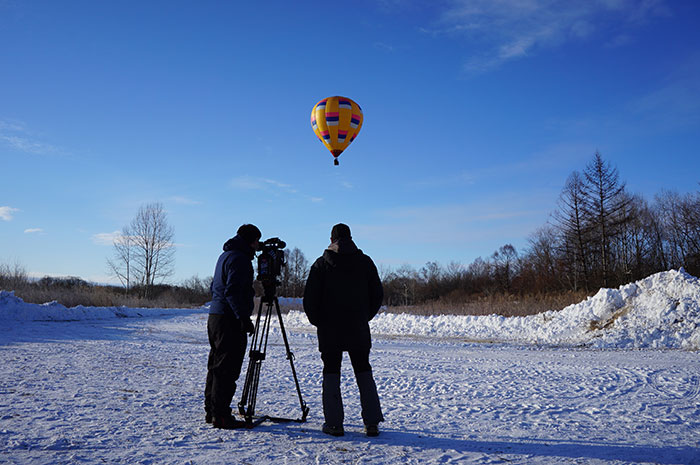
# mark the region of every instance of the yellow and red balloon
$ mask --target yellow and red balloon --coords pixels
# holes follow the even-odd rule
[[[319,101],[313,108],[311,114],[311,126],[317,136],[334,157],[334,164],[338,165],[338,157],[354,140],[362,127],[363,115],[361,108],[357,103],[347,97],[333,96]]]

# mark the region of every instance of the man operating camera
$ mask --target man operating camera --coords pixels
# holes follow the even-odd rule
[[[211,347],[207,365],[208,369],[205,392],[206,421],[213,424],[214,428],[231,429],[245,426],[245,422],[237,420],[233,417],[230,405],[236,389],[236,382],[239,377],[247,345],[247,334],[252,334],[255,329],[250,317],[253,311],[255,292],[253,288],[254,274],[252,263],[262,235],[259,229],[251,224],[244,224],[238,230],[236,236],[228,240],[223,247],[224,252],[220,256],[217,262],[211,286],[212,298],[207,325],[209,342]]]

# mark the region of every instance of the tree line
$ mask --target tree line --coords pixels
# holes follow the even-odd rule
[[[661,192],[650,203],[641,196],[628,192],[616,169],[597,152],[581,172],[575,171],[570,174],[561,192],[557,207],[546,224],[533,233],[528,239],[528,246],[519,252],[510,244],[504,245],[487,258],[478,258],[466,266],[456,262],[443,266],[431,261],[417,270],[405,264],[396,270],[386,269],[381,273],[387,305],[411,305],[438,300],[453,302],[498,294],[528,296],[562,292],[593,292],[602,287],[616,287],[645,277],[656,272],[683,267],[691,274],[700,275],[700,192],[681,194],[671,191]]]
[[[139,285],[133,286],[127,296],[124,291],[124,287],[92,283],[75,276],[52,277],[48,275],[38,279],[31,278],[23,265],[18,263],[10,264],[0,263],[0,290],[12,291],[26,302],[39,304],[55,301],[68,307],[80,305],[86,306],[109,307],[114,306],[176,308],[181,307],[198,307],[209,301],[211,297],[209,289],[210,278],[201,279],[195,276],[175,285],[162,283],[154,284],[147,292]]]

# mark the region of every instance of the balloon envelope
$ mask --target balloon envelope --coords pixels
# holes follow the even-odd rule
[[[337,158],[353,141],[361,129],[363,120],[363,114],[359,105],[348,97],[334,96],[319,101],[313,108],[311,114],[311,125],[316,135],[335,158],[335,165],[339,164]]]

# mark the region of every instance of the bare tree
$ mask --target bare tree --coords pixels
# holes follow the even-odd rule
[[[416,271],[410,265],[406,264],[400,267],[386,276],[383,282],[384,288],[385,302],[389,305],[401,305],[403,306],[415,304],[417,284],[419,277]]]
[[[550,225],[545,225],[534,232],[528,239],[529,247],[526,252],[521,269],[521,274],[525,267],[529,267],[532,277],[532,287],[534,291],[548,291],[556,288],[561,281],[557,267],[557,253],[559,238],[560,237],[554,227]]]
[[[479,292],[483,292],[489,295],[494,293],[495,289],[492,283],[492,271],[493,267],[490,262],[479,257],[477,257],[474,261],[467,266],[466,276],[473,284],[473,291]]]
[[[144,288],[144,296],[148,297],[151,289],[156,283],[160,284],[174,272],[174,229],[169,225],[164,207],[161,203],[150,203],[141,207],[126,231],[129,238],[129,253],[130,273],[134,277],[132,281],[137,282]]]
[[[616,223],[620,225],[616,239],[612,244],[612,256],[616,258],[616,273],[620,283],[633,281],[646,276],[654,270],[660,267],[658,258],[655,253],[655,226],[646,201],[640,196],[623,193],[627,199],[624,203],[624,208],[618,210]]]
[[[0,264],[0,290],[6,290],[10,291],[14,290],[18,290],[25,286],[29,283],[29,278],[25,267],[18,262],[11,265],[7,264]]]
[[[426,300],[435,300],[439,298],[441,294],[442,280],[444,273],[438,262],[434,261],[429,261],[420,269],[419,274],[423,284],[423,292],[420,298]]]
[[[515,248],[510,244],[506,244],[493,253],[492,258],[494,278],[501,290],[508,292],[510,292],[513,278],[518,272],[518,254]]]
[[[645,209],[643,219],[650,238],[651,246],[651,256],[647,261],[650,267],[649,273],[660,271],[668,270],[670,266],[669,261],[665,247],[665,233],[662,216],[657,205]],[[658,203],[658,196],[656,202]]]
[[[378,273],[382,282],[386,281],[391,274],[392,270],[390,266],[386,264],[382,263],[380,263],[378,267]]]
[[[623,195],[625,188],[625,184],[620,182],[618,171],[607,162],[604,162],[599,152],[596,151],[593,159],[584,169],[586,203],[592,227],[592,232],[596,242],[602,282],[603,286],[608,287],[612,269],[611,258],[611,241],[619,231],[619,226],[629,219],[621,215],[631,197]]]
[[[131,287],[132,273],[131,267],[132,265],[132,258],[134,254],[134,242],[130,231],[128,227],[124,227],[120,235],[115,238],[113,242],[114,252],[113,258],[107,260],[107,262],[110,274],[118,279],[125,288],[125,294],[128,295]]]
[[[664,192],[656,198],[656,210],[661,220],[664,236],[664,247],[671,266],[676,267],[684,266],[691,272],[697,272],[700,268],[700,195],[693,195],[689,194],[682,196],[675,192]]]
[[[588,258],[590,245],[590,224],[587,218],[586,203],[583,179],[578,171],[574,171],[568,178],[559,198],[559,206],[553,215],[554,222],[562,239],[560,243],[560,253],[565,259],[569,281],[573,290],[578,290],[582,283],[585,290],[589,289],[590,264]]]
[[[295,247],[294,249],[285,251],[286,255],[286,272],[288,276],[288,287],[287,292],[290,293],[289,297],[299,297],[303,295],[305,284],[309,271],[309,266],[308,261],[302,251]]]

